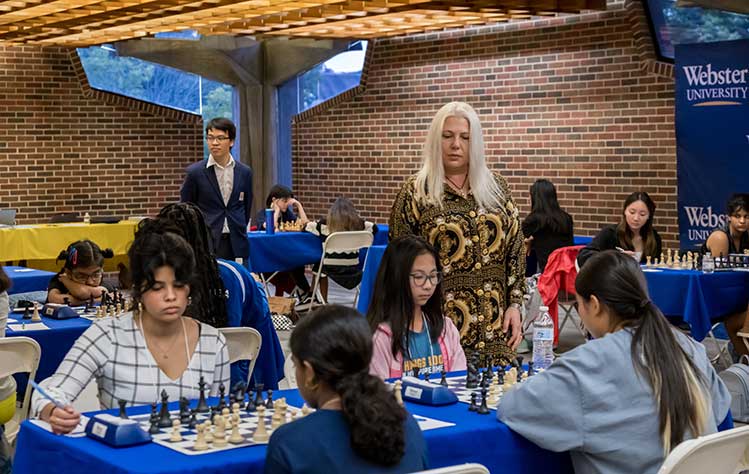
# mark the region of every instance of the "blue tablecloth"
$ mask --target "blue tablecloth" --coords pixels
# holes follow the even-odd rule
[[[141,473],[173,473],[216,474],[237,473],[250,474],[262,472],[266,450],[265,446],[232,449],[217,453],[188,456],[153,443],[127,448],[113,448],[88,438],[73,438],[54,435],[26,421],[21,426],[14,462],[14,473],[21,474],[31,473],[112,474],[136,472]],[[486,465],[492,473],[537,474],[569,474],[573,472],[568,454],[546,451],[510,431],[508,427],[497,420],[495,414],[484,415],[468,412],[466,404],[460,403],[443,407],[430,407],[406,403],[407,409],[415,414],[455,423],[456,426],[426,431],[424,435],[429,449],[430,466],[434,468],[469,462],[477,462]],[[286,397],[291,406],[301,406],[302,400],[296,390],[274,392],[274,398]],[[148,412],[148,406],[129,409],[130,414]]]
[[[715,319],[746,309],[749,298],[749,273],[739,272],[717,272],[710,274],[689,270],[671,270],[665,269],[661,271],[645,271],[650,297],[665,315],[671,317],[679,317],[690,324],[692,336],[698,340],[704,339]]]
[[[302,266],[319,262],[322,252],[322,244],[320,239],[315,235],[305,232],[278,232],[274,234],[269,234],[262,232],[249,232],[248,236],[250,251],[250,260],[253,272],[262,273],[290,270]]]
[[[573,238],[574,242],[574,245],[586,245],[590,243],[593,239],[593,237],[591,236],[579,236],[575,235]]]
[[[6,266],[2,268],[11,280],[11,286],[7,293],[14,294],[38,291],[46,291],[50,280],[56,274],[52,272],[16,266]]]
[[[372,297],[377,273],[384,253],[388,245],[372,245],[369,250],[365,262],[362,277],[359,298],[357,304],[357,309],[361,314],[366,314]]]

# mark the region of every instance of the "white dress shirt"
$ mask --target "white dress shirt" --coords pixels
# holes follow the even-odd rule
[[[205,168],[208,168],[214,166],[216,176],[224,203],[227,206],[233,189],[233,183],[235,160],[231,155],[228,163],[226,166],[222,166],[216,161],[212,155],[210,155]],[[227,219],[225,217],[222,233],[226,234],[230,233]]]

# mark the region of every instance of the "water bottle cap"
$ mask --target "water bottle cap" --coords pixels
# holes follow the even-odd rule
[[[549,310],[548,306],[545,306],[543,305],[539,307],[539,311],[542,312],[548,312]]]

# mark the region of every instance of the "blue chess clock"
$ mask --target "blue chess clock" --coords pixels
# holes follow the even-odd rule
[[[402,378],[402,383],[403,399],[412,402],[421,404],[438,406],[452,404],[458,402],[458,398],[448,387],[418,379],[418,378],[407,376]]]
[[[151,435],[142,429],[137,421],[128,419],[123,419],[110,414],[100,414],[92,417],[87,424],[85,431],[87,436],[107,444],[114,447],[123,447],[146,443],[151,441]]]

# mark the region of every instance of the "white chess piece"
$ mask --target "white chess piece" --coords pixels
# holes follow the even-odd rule
[[[208,450],[208,445],[205,438],[205,427],[202,423],[196,426],[197,433],[197,437],[193,447],[194,450],[199,451]]]
[[[38,303],[34,302],[34,308],[31,320],[33,322],[41,322],[42,320],[39,311],[39,307]]]
[[[213,434],[211,429],[212,425],[211,421],[210,420],[206,420],[203,425],[204,425],[205,439],[206,443],[212,443],[213,441]]]
[[[213,444],[218,447],[222,447],[227,445],[226,432],[226,422],[223,416],[217,414],[214,418],[214,433],[213,435],[214,439]]]
[[[173,442],[181,442],[183,439],[181,433],[181,424],[179,419],[175,419],[172,423],[172,429],[170,437],[170,441]]]
[[[393,387],[395,398],[397,402],[400,406],[404,406],[404,403],[402,397],[402,381],[399,379],[394,382],[394,383]]]
[[[302,417],[307,416],[311,411],[311,410],[307,404],[305,403],[301,409]]]
[[[269,435],[266,428],[265,421],[265,415],[264,417],[265,408],[262,404],[257,407],[257,415],[258,419],[257,423],[257,427],[253,436],[252,440],[256,443],[265,443],[269,440]]]
[[[231,435],[229,439],[229,442],[236,444],[244,442],[244,437],[240,433],[239,429],[240,419],[239,415],[234,413],[231,418],[232,428]]]

